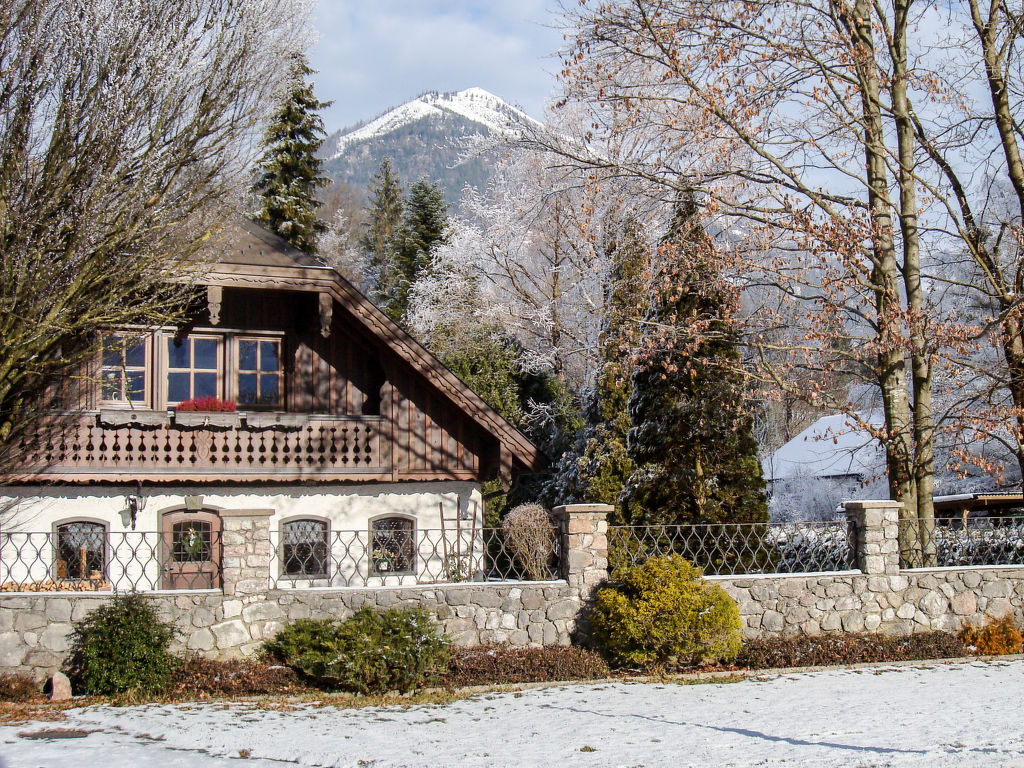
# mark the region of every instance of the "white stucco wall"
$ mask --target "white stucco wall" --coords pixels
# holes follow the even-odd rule
[[[0,501],[0,583],[44,580],[53,577],[53,534],[58,524],[74,520],[102,522],[110,533],[107,575],[116,588],[159,588],[159,561],[167,559],[158,536],[162,514],[186,508],[186,497],[201,497],[201,508],[214,511],[257,509],[274,510],[269,521],[273,551],[270,579],[280,587],[353,586],[410,583],[441,577],[446,567],[443,554],[458,551],[482,552],[482,536],[472,541],[473,517],[478,530],[483,524],[483,502],[478,482],[439,482],[317,486],[232,487],[210,486],[141,487],[142,510],[138,513],[134,531],[122,521],[129,494],[140,495],[136,486],[104,487],[61,486],[4,488]],[[279,579],[281,572],[279,549],[281,524],[290,519],[306,517],[327,520],[330,532],[332,569],[327,579]],[[418,574],[375,576],[370,569],[370,521],[383,516],[402,516],[415,519]],[[462,541],[449,521],[442,536],[441,505],[447,520],[462,515]]]

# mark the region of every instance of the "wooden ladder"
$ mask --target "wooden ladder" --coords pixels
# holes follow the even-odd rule
[[[473,503],[468,551],[463,552],[463,541],[464,521],[461,514],[461,494],[456,501],[454,516],[446,515],[444,502],[439,502],[439,507],[442,535],[442,546],[444,577],[450,581],[467,581],[473,577],[475,564],[475,550],[477,534],[477,525],[476,502]],[[449,529],[455,532],[454,551],[448,535]],[[466,569],[463,573],[463,563],[466,563]]]

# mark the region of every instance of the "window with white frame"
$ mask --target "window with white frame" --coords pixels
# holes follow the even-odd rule
[[[185,336],[175,336],[166,338],[167,389],[166,400],[169,405],[204,397],[221,397],[221,337],[205,335],[191,334]]]
[[[106,403],[141,405],[146,404],[148,392],[148,339],[136,338],[122,334],[113,334],[103,339],[101,357],[101,400]]]
[[[312,578],[329,576],[329,529],[327,521],[314,519],[287,520],[282,524],[281,543],[282,575],[292,577]]]
[[[237,339],[237,405],[273,407],[279,407],[283,400],[283,374],[281,340],[277,339],[241,337]]]

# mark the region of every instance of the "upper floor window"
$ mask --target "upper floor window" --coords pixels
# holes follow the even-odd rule
[[[280,406],[282,399],[282,374],[281,341],[276,339],[239,338],[237,344],[238,365],[237,392],[237,405]]]
[[[167,337],[167,403],[173,404],[188,400],[205,397],[220,397],[220,375],[221,343],[219,337],[211,336],[190,335],[183,337]]]
[[[102,351],[101,370],[101,401],[112,402],[142,404],[146,402],[147,386],[147,342],[143,339],[134,339],[123,335],[115,334],[104,339]]]

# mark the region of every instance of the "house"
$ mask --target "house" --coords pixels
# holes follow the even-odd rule
[[[542,452],[341,276],[249,221],[236,223],[229,247],[204,277],[204,294],[186,325],[139,332],[114,328],[98,347],[80,411],[57,428],[41,428],[24,440],[27,462],[0,495],[0,589],[130,589],[218,588],[221,518],[239,510],[264,510],[271,520],[273,573],[278,586],[329,586],[389,584],[451,567],[451,555],[482,546],[482,481],[543,467]],[[237,403],[234,412],[183,409],[212,399]]]
[[[817,420],[761,462],[771,501],[770,508],[773,519],[827,519],[833,517],[839,503],[849,498],[863,498],[879,491],[877,484],[885,475],[885,454],[881,444],[862,426],[845,414],[833,414]],[[860,414],[861,422],[876,425],[883,424],[882,414],[878,412]]]

